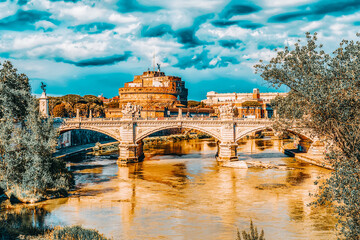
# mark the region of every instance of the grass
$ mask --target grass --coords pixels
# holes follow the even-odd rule
[[[244,230],[243,230],[241,234],[240,233],[238,229],[237,236],[236,240],[265,240],[264,236],[264,232],[262,229],[260,235],[259,234],[256,226],[255,228],[252,221],[250,223],[250,228],[249,233]]]

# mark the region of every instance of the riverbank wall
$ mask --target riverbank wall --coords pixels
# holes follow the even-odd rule
[[[295,148],[294,143],[290,143],[280,147],[282,148],[282,152],[288,156],[293,157],[297,160],[298,160],[312,164],[321,167],[328,169],[333,169],[330,164],[326,161],[326,158],[324,154],[312,154],[305,152],[300,151],[298,148]]]

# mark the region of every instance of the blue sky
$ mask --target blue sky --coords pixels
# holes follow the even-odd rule
[[[285,0],[232,1],[228,0],[106,0],[102,1],[80,0],[17,0],[8,1],[0,0],[0,62],[9,59],[20,71],[29,75],[34,94],[40,94],[40,81],[47,83],[49,95],[80,94],[103,94],[107,97],[115,96],[124,83],[151,67],[153,55],[156,51],[157,60],[166,74],[182,77],[189,89],[189,99],[204,100],[207,91],[228,92],[248,92],[257,86],[262,92],[272,91],[260,77],[254,74],[253,65],[261,59],[268,60],[273,56],[275,48],[281,49],[286,45],[291,45],[299,39],[304,39],[304,32],[318,32],[320,41],[325,44],[325,49],[331,50],[336,48],[342,39],[354,39],[360,25],[360,0],[331,1]]]

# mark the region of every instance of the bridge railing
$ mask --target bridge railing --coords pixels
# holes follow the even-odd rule
[[[176,117],[161,117],[157,118],[135,118],[131,121],[207,121],[211,122],[222,121],[246,122],[259,122],[268,123],[273,121],[272,119],[258,118],[259,119],[245,118],[241,118],[225,119],[209,117],[182,117],[180,118]],[[101,122],[105,123],[106,122],[110,122],[129,121],[129,119],[117,118],[66,118],[61,120],[64,123],[75,123],[84,122],[90,123]]]

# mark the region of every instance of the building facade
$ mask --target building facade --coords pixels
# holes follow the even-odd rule
[[[207,99],[202,100],[203,103],[214,108],[215,110],[215,114],[218,114],[218,106],[229,104],[233,105],[236,109],[236,116],[240,118],[271,118],[273,114],[273,111],[270,105],[271,100],[278,96],[283,97],[287,96],[287,93],[260,93],[259,89],[255,88],[252,93],[219,93],[212,91],[207,93]]]
[[[166,76],[165,73],[160,71],[159,67],[157,72],[148,70],[141,75],[136,75],[133,81],[125,83],[123,88],[119,88],[118,108],[110,108],[106,109],[106,117],[121,117],[121,110],[123,106],[130,102],[131,104],[142,106],[141,117],[162,117],[166,116],[168,108],[185,107],[187,106],[187,102],[188,90],[185,86],[185,82],[180,77],[170,76]]]

